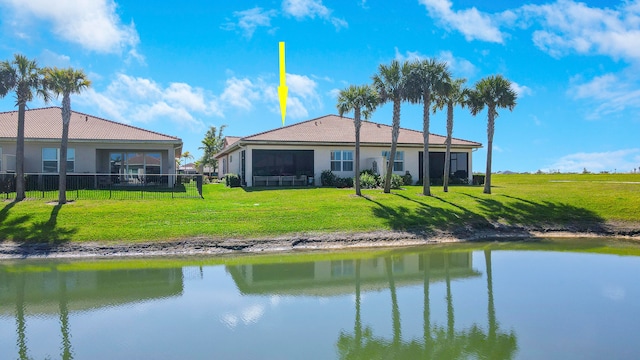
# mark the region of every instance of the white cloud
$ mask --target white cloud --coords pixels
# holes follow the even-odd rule
[[[238,78],[234,76],[227,80],[225,89],[220,96],[221,105],[224,107],[232,107],[247,111],[253,110],[256,105],[264,105],[274,114],[280,114],[280,104],[277,89],[278,83],[270,83],[261,78],[252,79],[248,78]],[[298,119],[307,117],[309,113],[307,108],[317,108],[321,107],[321,98],[317,91],[318,83],[307,76],[287,73],[286,82],[289,89],[287,100],[287,118]]]
[[[25,21],[22,25],[20,21],[14,23],[25,28],[16,30],[16,34],[32,31],[31,19],[41,19],[51,23],[53,34],[65,40],[77,44],[88,50],[103,53],[116,53],[121,54],[126,48],[135,48],[139,42],[139,37],[133,22],[128,25],[123,24],[116,11],[116,3],[112,0],[79,1],[69,0],[56,0],[55,5],[49,0],[0,0],[11,9],[15,16]]]
[[[511,89],[516,93],[518,98],[522,98],[526,95],[532,95],[532,91],[529,87],[522,85],[519,84],[513,81],[511,81]]]
[[[248,10],[234,12],[233,14],[238,20],[237,24],[232,22],[225,23],[221,26],[225,30],[232,30],[239,27],[247,38],[251,38],[257,27],[261,26],[264,27],[271,27],[271,19],[277,15],[277,10],[264,10],[260,7],[256,7]]]
[[[346,20],[331,16],[332,11],[322,4],[322,0],[284,0],[282,3],[283,12],[288,15],[292,16],[298,20],[301,20],[307,17],[313,19],[317,17],[331,22],[337,30],[348,27],[348,24]]]
[[[406,51],[404,55],[399,51],[397,47],[394,48],[395,52],[395,59],[399,62],[409,61],[410,62],[422,60],[427,58],[427,56],[422,54],[417,51],[413,52],[409,51]]]
[[[69,67],[70,63],[70,56],[58,54],[48,49],[44,49],[41,53],[38,58],[38,62],[40,65],[45,64],[48,66],[53,67],[64,68]]]
[[[479,11],[474,7],[468,9],[456,11],[452,10],[452,2],[449,0],[419,0],[420,3],[424,5],[432,18],[440,20],[444,26],[458,31],[462,33],[468,41],[475,40],[479,40],[498,43],[503,43],[504,39],[503,35],[498,28],[497,21],[492,19],[490,15]]]
[[[102,93],[90,88],[77,97],[79,102],[96,107],[109,118],[121,122],[130,124],[141,123],[148,123],[167,119],[180,127],[185,127],[198,132],[204,128],[204,124],[198,117],[202,114],[222,117],[223,113],[218,103],[217,97],[201,88],[195,88],[185,83],[171,83],[167,88],[150,79],[135,77],[120,73],[106,88]]]
[[[226,87],[220,98],[224,102],[236,107],[243,108],[241,109],[249,110],[253,108],[252,102],[260,98],[260,93],[256,90],[256,86],[248,78],[240,79],[233,77],[226,81]]]
[[[594,103],[596,104],[595,108],[590,109],[590,113],[587,117],[591,119],[597,119],[610,114],[619,113],[628,109],[632,109],[636,111],[640,110],[640,82],[635,75],[631,73],[618,75],[614,74],[607,74],[597,77],[587,82],[579,82],[579,78],[573,79],[569,94],[576,99],[581,99],[588,100],[590,105]]]
[[[524,18],[537,20],[542,28],[533,32],[533,41],[537,47],[555,57],[563,56],[572,51],[581,54],[597,54],[636,61],[640,60],[640,4],[636,1],[623,2],[620,6],[614,9],[590,7],[584,3],[570,0],[559,0],[554,3],[542,5],[526,5],[519,10]]]
[[[584,153],[584,152],[567,155],[560,158],[543,171],[547,171],[574,172],[582,172],[585,168],[591,172],[612,171],[623,172],[628,172],[639,166],[639,161],[640,148],[633,148],[607,152]]]
[[[456,76],[471,77],[476,73],[476,67],[469,61],[463,58],[453,56],[452,52],[448,51],[441,51],[437,58],[445,62],[448,66],[451,72]]]
[[[456,76],[468,77],[473,76],[476,72],[476,67],[469,61],[463,58],[455,57],[451,51],[441,51],[435,58],[446,63],[450,71]],[[428,56],[416,51],[415,52],[407,51],[403,55],[395,46],[395,59],[400,62],[409,61],[420,61],[428,58]]]
[[[286,73],[286,82],[289,89],[290,95],[294,96],[298,96],[306,100],[313,100],[319,103],[321,102],[320,97],[317,92],[317,83],[313,80],[306,76]]]

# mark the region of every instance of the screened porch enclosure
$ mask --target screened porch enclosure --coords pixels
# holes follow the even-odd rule
[[[468,166],[468,154],[464,152],[451,152],[450,165],[450,178],[455,179],[459,179],[464,182],[468,180],[469,171]],[[429,174],[432,185],[440,185],[443,180],[445,164],[445,153],[441,152],[429,152]],[[419,152],[419,179],[422,180],[423,176],[423,152]]]
[[[109,172],[111,175],[111,182],[114,184],[127,184],[132,185],[148,183],[159,183],[163,182],[162,172],[162,155],[158,152],[109,152]]]
[[[308,177],[313,177],[314,171],[314,150],[260,150],[254,149],[252,152],[252,164],[253,186],[290,185],[306,185]]]

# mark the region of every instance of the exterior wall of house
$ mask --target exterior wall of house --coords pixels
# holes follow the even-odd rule
[[[348,146],[317,146],[309,147],[298,145],[247,145],[242,150],[246,150],[245,156],[246,164],[246,186],[253,186],[252,150],[314,150],[314,185],[321,186],[320,176],[323,171],[331,169],[331,151],[353,151],[355,157],[355,148]],[[372,163],[376,162],[378,169],[378,173],[382,174],[386,173],[386,160],[382,155],[384,151],[389,151],[389,147],[379,146],[362,146],[360,150],[360,170],[371,169]],[[404,165],[402,171],[394,171],[394,173],[402,176],[408,171],[415,182],[419,179],[419,154],[423,147],[406,147],[398,146],[397,151],[404,151]],[[241,157],[239,149],[219,159],[219,176],[223,177],[224,173],[241,173]],[[472,149],[452,148],[452,152],[467,152],[469,182],[472,178]],[[338,177],[354,177],[355,171],[333,171]],[[429,152],[445,152],[445,147],[431,146]],[[222,165],[226,160],[226,166],[224,170]]]
[[[109,153],[114,151],[133,152],[159,152],[162,157],[161,172],[165,174],[174,174],[176,171],[176,166],[174,158],[174,148],[172,144],[120,143],[106,143],[69,142],[68,147],[75,149],[75,156],[74,173],[110,173],[109,158]],[[60,141],[27,141],[25,144],[25,173],[39,173],[43,171],[42,166],[42,148],[60,148]],[[15,155],[16,146],[15,142],[0,142],[0,146],[3,155]],[[7,165],[3,163],[1,171],[5,171]]]

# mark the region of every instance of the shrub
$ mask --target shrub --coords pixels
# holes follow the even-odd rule
[[[353,187],[353,178],[344,178],[336,177],[335,179],[334,186],[338,188],[348,188]]]
[[[412,182],[412,177],[409,171],[406,171],[405,175],[401,178],[403,178],[403,185],[412,185],[413,181]]]
[[[396,174],[392,174],[391,179],[391,188],[394,189],[401,189],[404,183],[403,178],[402,176]],[[384,185],[384,181],[387,179],[383,179],[383,183]]]
[[[369,189],[373,189],[379,187],[380,183],[380,180],[378,176],[374,174],[363,172],[362,172],[360,176],[360,183],[362,188]]]
[[[225,175],[225,185],[228,187],[240,187],[241,185],[240,176],[237,174],[230,173]]]
[[[321,174],[321,182],[322,186],[335,186],[335,183],[338,177],[329,170],[323,170]]]

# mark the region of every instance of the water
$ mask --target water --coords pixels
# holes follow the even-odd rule
[[[573,242],[520,244],[469,245],[351,253],[345,252],[212,258],[46,262],[42,261],[0,262],[0,359],[322,359],[421,358],[542,359],[640,359],[639,335],[640,303],[640,246],[617,242],[604,244],[599,240]]]

